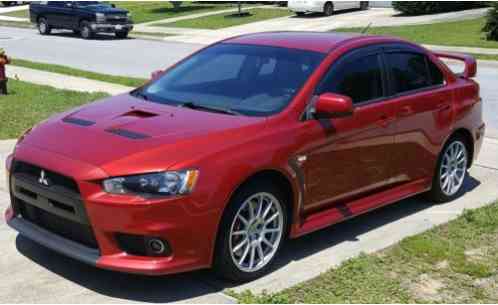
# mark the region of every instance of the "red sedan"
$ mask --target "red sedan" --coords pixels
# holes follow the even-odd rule
[[[394,38],[351,34],[280,32],[245,35],[222,41],[197,52],[165,71],[155,75],[153,81],[131,92],[87,105],[53,117],[25,132],[7,162],[12,203],[6,214],[8,224],[25,236],[55,251],[101,268],[152,275],[176,273],[213,266],[224,277],[238,281],[250,280],[267,272],[285,240],[303,235],[416,194],[425,193],[435,202],[451,201],[461,193],[468,170],[480,149],[484,133],[479,86],[472,78],[476,73],[476,61],[470,56],[434,53],[412,43]],[[439,57],[463,61],[466,69],[460,74],[453,74]]]

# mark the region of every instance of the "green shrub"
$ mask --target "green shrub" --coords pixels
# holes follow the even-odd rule
[[[404,14],[409,15],[419,15],[440,13],[445,12],[456,11],[475,8],[480,7],[487,5],[485,2],[479,1],[393,1],[393,7],[398,11]]]
[[[483,29],[484,32],[486,32],[486,38],[489,40],[498,40],[498,3],[494,2],[492,5],[492,9],[488,12],[486,23]]]

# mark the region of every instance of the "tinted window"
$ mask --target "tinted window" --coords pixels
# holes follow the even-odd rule
[[[444,78],[443,74],[439,68],[432,61],[428,60],[428,66],[431,77],[432,85],[440,85],[444,84]]]
[[[332,68],[321,87],[318,94],[327,92],[340,94],[351,97],[354,103],[359,103],[379,98],[383,96],[381,64],[379,55],[371,55],[343,63],[339,63],[338,66]]]
[[[426,87],[431,86],[431,80],[428,72],[426,59],[425,55],[414,53],[387,53],[386,57],[390,67],[392,81],[394,88],[393,87],[395,93],[400,93],[420,89]]]
[[[263,46],[221,43],[201,51],[169,70],[160,78],[138,92],[145,96],[149,101],[177,106],[189,102],[202,106],[222,108],[254,116],[264,116],[276,113],[284,109],[289,103],[321,61],[326,56],[321,53],[292,49]]]
[[[69,2],[61,1],[48,1],[48,5],[56,7],[61,7],[65,6],[66,2],[67,3]]]

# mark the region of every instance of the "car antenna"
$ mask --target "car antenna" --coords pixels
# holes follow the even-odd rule
[[[372,24],[372,22],[370,22],[361,32],[361,34],[364,34],[368,31]]]

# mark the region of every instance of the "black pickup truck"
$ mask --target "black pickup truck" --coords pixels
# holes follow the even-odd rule
[[[50,34],[52,29],[66,29],[71,30],[85,39],[91,39],[95,33],[114,33],[119,38],[126,38],[128,34],[133,28],[133,24],[129,12],[123,9],[117,8],[112,4],[108,4],[96,1],[42,1],[30,4],[30,16],[31,22],[36,24],[41,35],[46,35]]]

